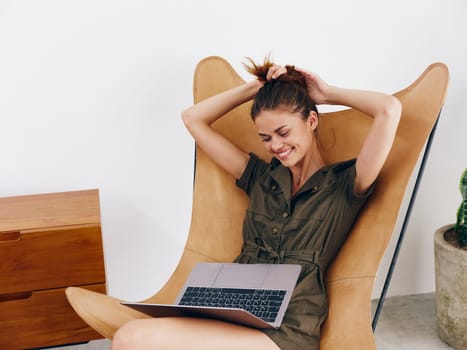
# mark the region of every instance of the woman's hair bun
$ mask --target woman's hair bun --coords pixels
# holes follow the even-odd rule
[[[270,68],[275,65],[269,56],[266,56],[262,64],[257,64],[254,60],[249,57],[245,57],[249,62],[243,64],[246,70],[251,74],[257,77],[257,79],[263,82],[267,82],[267,73]],[[307,90],[307,84],[305,76],[300,72],[296,70],[293,65],[287,65],[285,66],[287,73],[283,74],[276,79],[275,80],[293,84],[298,84]]]
[[[257,77],[258,80],[264,83],[255,96],[251,109],[251,116],[254,121],[262,110],[273,110],[281,106],[287,106],[293,113],[297,112],[301,114],[304,120],[307,120],[311,111],[318,112],[315,102],[311,98],[308,92],[307,85],[307,80],[305,75],[298,71],[291,65],[285,65],[286,71],[275,79],[267,80],[267,74],[269,69],[275,65],[268,55],[262,64],[255,63],[251,58],[246,58],[250,63],[244,63],[244,66],[248,72]]]

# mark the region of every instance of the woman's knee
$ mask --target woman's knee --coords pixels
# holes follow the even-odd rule
[[[176,339],[174,331],[173,322],[171,318],[167,319],[163,318],[150,318],[148,319],[138,319],[130,321],[123,325],[114,335],[112,342],[112,350],[126,350],[149,349],[153,350],[178,348],[177,343],[174,339]]]
[[[140,320],[133,320],[128,322],[118,329],[114,335],[112,342],[112,350],[120,350],[133,349],[144,348],[144,341],[143,328],[140,324]]]

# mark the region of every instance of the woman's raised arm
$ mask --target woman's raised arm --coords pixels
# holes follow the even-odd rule
[[[347,106],[358,110],[373,117],[374,121],[358,155],[356,165],[356,175],[354,191],[358,194],[364,193],[372,184],[376,179],[385,162],[393,143],[400,118],[401,112],[401,105],[399,101],[396,97],[379,92],[347,89],[337,87],[328,85],[315,74],[302,69],[296,68],[306,76],[310,95],[315,102],[319,104],[330,104]]]
[[[253,98],[264,83],[254,80],[223,92],[217,95],[208,98],[183,111],[182,118],[188,130],[194,138],[196,143],[220,166],[236,178],[241,176],[246,166],[249,156],[230,141],[211,127],[212,123],[234,108]]]

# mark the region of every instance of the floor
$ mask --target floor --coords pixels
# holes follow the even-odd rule
[[[436,332],[435,299],[434,293],[407,296],[387,298],[380,316],[375,334],[377,346],[377,350],[443,350],[454,349],[440,340]],[[96,340],[85,344],[70,346],[52,348],[56,350],[106,350],[110,349],[110,342],[107,340]],[[373,308],[377,305],[374,301]]]
[[[395,349],[402,350],[444,350],[453,349],[441,340],[437,334],[437,329],[435,299],[434,293],[407,296],[386,298],[377,326],[375,334],[377,346],[377,350],[391,350]],[[376,302],[373,302],[373,310],[376,306]]]

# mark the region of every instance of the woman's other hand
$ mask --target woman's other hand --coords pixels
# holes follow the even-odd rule
[[[295,66],[295,70],[301,73],[305,76],[307,83],[308,92],[312,100],[317,104],[323,104],[328,103],[328,99],[330,87],[327,83],[316,74],[307,70]]]

